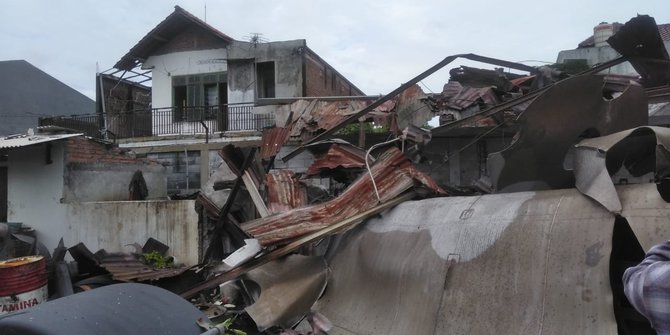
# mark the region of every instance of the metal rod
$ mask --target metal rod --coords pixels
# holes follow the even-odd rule
[[[386,95],[375,101],[371,104],[345,119],[330,129],[313,138],[281,159],[286,162],[297,155],[305,149],[305,145],[319,141],[333,134],[351,122],[365,115],[373,110],[377,107],[396,96],[417,83],[455,60],[459,58],[463,58],[486,63],[527,71],[535,74],[538,70],[527,65],[472,54],[460,54],[449,56],[444,59],[427,70],[418,75]]]
[[[207,280],[195,286],[180,294],[184,298],[188,298],[193,296],[202,290],[209,289],[229,280],[236,278],[241,275],[259,267],[264,264],[289,254],[306,244],[319,239],[329,234],[335,233],[349,227],[359,223],[371,216],[379,213],[389,208],[397,205],[414,197],[414,192],[409,192],[396,198],[353,216],[333,225],[300,238],[299,239],[258,258],[253,259],[242,265],[227,272]]]

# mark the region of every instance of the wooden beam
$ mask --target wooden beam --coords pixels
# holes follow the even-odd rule
[[[413,198],[415,193],[411,191],[407,193],[387,202],[348,218],[338,223],[313,233],[300,238],[284,246],[252,260],[240,266],[229,271],[207,280],[195,286],[180,294],[184,298],[189,298],[201,291],[212,288],[220,284],[238,277],[271,261],[278,259],[295,251],[304,245],[324,237],[327,235],[336,233],[352,227],[360,223],[366,219],[383,211]]]

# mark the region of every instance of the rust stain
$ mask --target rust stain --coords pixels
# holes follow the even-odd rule
[[[26,256],[28,257],[23,257],[6,260],[4,261],[0,261],[0,268],[8,268],[20,266],[36,262],[42,259],[44,257],[40,256]]]
[[[261,158],[266,159],[277,155],[280,150],[282,146],[287,140],[289,136],[291,128],[278,127],[264,130],[262,136],[262,142],[261,146],[260,151]]]
[[[275,214],[297,208],[306,206],[308,203],[306,188],[298,180],[294,172],[287,170],[277,170],[270,173],[266,176],[267,181],[268,207],[271,214]]]
[[[245,223],[242,228],[265,246],[282,243],[315,231],[321,230],[374,207],[380,203],[386,203],[418,185],[422,185],[434,193],[441,194],[445,193],[431,178],[416,169],[399,149],[392,147],[381,154],[371,169],[381,199],[377,198],[370,174],[364,173],[338,197],[327,202],[295,209]]]
[[[317,160],[310,166],[306,172],[307,177],[319,174],[322,170],[333,169],[340,167],[345,168],[361,168],[365,167],[365,151],[357,147],[337,144],[333,144],[325,155]]]

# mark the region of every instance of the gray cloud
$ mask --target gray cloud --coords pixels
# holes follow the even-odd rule
[[[234,38],[241,39],[253,32],[261,33],[268,40],[306,39],[309,46],[368,94],[386,93],[451,54],[471,52],[514,61],[530,60],[553,61],[560,50],[573,48],[591,33],[593,26],[602,21],[626,21],[637,13],[653,15],[659,23],[670,23],[670,15],[665,1],[656,0],[613,4],[609,1],[573,1],[550,2],[538,1],[494,2],[481,0],[415,1],[311,1],[305,0],[211,1],[187,0],[176,3],[200,18],[204,18],[206,2],[208,23]],[[173,11],[174,3],[163,1],[52,1],[11,0],[2,2],[4,9],[0,15],[0,60],[25,59],[46,72],[90,97],[94,96],[96,61],[102,70],[109,68],[148,32]],[[442,71],[424,82],[434,90],[439,90],[448,77],[448,71]],[[472,64],[458,60],[454,65]]]

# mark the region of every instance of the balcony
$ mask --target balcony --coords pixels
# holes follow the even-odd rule
[[[219,133],[229,131],[260,130],[264,128],[274,126],[276,118],[271,114],[253,114],[254,107],[249,105],[224,105],[222,106],[212,106],[157,108],[149,110],[139,110],[110,114],[76,115],[65,117],[45,117],[39,119],[39,126],[47,126],[52,125],[76,130],[95,138],[103,138],[107,132],[109,138],[129,138],[163,136],[178,135],[182,136]]]

